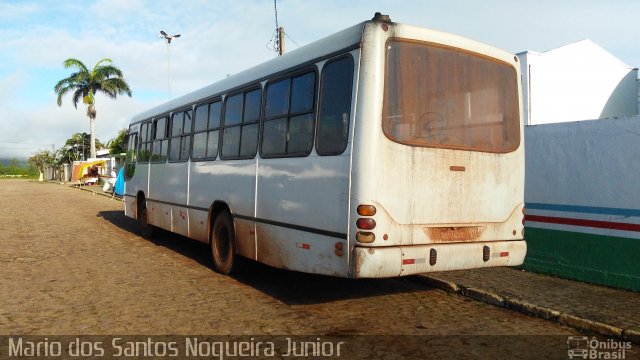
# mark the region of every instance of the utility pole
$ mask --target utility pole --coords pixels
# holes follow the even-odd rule
[[[284,27],[280,27],[278,23],[277,2],[277,0],[274,0],[275,23],[277,32],[276,39],[276,43],[278,51],[279,56],[283,55],[284,51]]]
[[[283,55],[284,51],[284,27],[278,27],[278,52],[280,56]]]

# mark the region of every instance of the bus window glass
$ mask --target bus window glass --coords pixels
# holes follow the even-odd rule
[[[136,151],[138,148],[138,134],[136,133],[130,133],[128,136],[128,140],[126,156],[126,162],[132,164],[136,162],[137,160]]]
[[[270,121],[265,121],[263,130],[262,151],[265,154],[281,154],[285,153],[286,145],[287,118],[282,118]]]
[[[225,116],[225,126],[235,125],[236,124],[240,124],[242,119],[243,93],[228,97],[226,101]]]
[[[188,136],[184,136],[181,138],[180,159],[181,160],[187,160],[189,156],[190,144],[190,139],[192,139]]]
[[[171,144],[169,154],[169,160],[172,161],[176,161],[180,159],[180,139],[179,137],[177,138],[172,138],[171,140]]]
[[[259,120],[261,107],[261,89],[257,89],[252,91],[245,93],[245,99],[243,119],[243,123],[247,123]]]
[[[150,155],[150,143],[151,139],[149,135],[150,131],[149,130],[150,127],[148,122],[141,125],[140,141],[138,155],[138,162],[148,162]]]
[[[206,157],[207,136],[207,132],[201,132],[193,135],[193,142],[192,157],[195,159],[202,159]]]
[[[162,139],[166,138],[166,125],[167,119],[163,117],[163,118],[158,119],[156,120],[154,130],[155,128],[154,136],[154,140]]]
[[[172,115],[172,119],[171,136],[176,136],[182,134],[183,129],[184,117],[184,113],[182,112],[177,112]]]
[[[186,161],[188,158],[188,147],[190,144],[190,138],[191,110],[187,111],[183,111],[177,112],[172,115],[171,128],[171,136],[169,146],[170,146],[169,153],[169,161]]]
[[[261,152],[262,156],[267,157],[306,156],[311,150],[313,143],[313,124],[315,117],[314,108],[316,73],[312,70],[303,74],[268,84],[266,104],[275,103],[289,106],[280,111],[271,111],[265,118],[263,129]],[[285,103],[283,99],[291,100]]]
[[[194,132],[198,132],[207,129],[207,125],[209,116],[209,105],[201,105],[196,108],[195,115],[194,128]]]
[[[221,153],[223,157],[236,157],[239,155],[240,135],[240,127],[232,127],[230,128],[225,128],[223,134],[223,142],[222,149]]]
[[[194,128],[192,156],[193,160],[212,160],[217,157],[218,149],[218,138],[222,104],[219,100],[206,105],[199,105],[196,109],[196,116]],[[188,145],[187,143],[185,150],[188,151]],[[206,115],[207,119],[202,120]],[[183,140],[183,147],[185,146]]]
[[[222,157],[231,158],[249,158],[255,155],[257,147],[259,117],[261,109],[261,88],[253,90],[227,97],[227,101],[225,109],[224,128],[222,139],[221,152]]]
[[[155,120],[154,125],[154,139],[152,148],[151,161],[154,162],[162,162],[166,161],[167,157],[168,150],[167,127],[167,118],[163,117]]]
[[[519,145],[519,115],[516,70],[510,65],[468,52],[429,43],[396,39],[388,41],[386,60],[383,112],[383,131],[388,138],[396,142],[412,146],[454,149],[500,153],[514,151]]]
[[[321,91],[321,96],[319,108],[318,127],[316,150],[319,155],[334,155],[341,154],[345,150],[347,145],[351,104],[353,73],[353,59],[350,57],[345,57],[329,63],[325,65],[322,72]]]
[[[191,110],[187,110],[189,111],[185,111],[184,115],[184,119],[183,134],[189,134],[191,131],[191,126],[192,122],[191,115]]]
[[[315,72],[311,72],[300,76],[294,77],[292,81],[291,104],[289,113],[293,114],[309,112],[313,110],[315,89]]]
[[[256,149],[258,137],[258,123],[242,126],[241,146],[239,155],[242,157],[250,157],[256,153]]]
[[[221,105],[221,101],[218,101],[211,104],[210,105],[210,117],[208,127],[208,129],[217,129],[220,125],[221,110],[222,106]]]
[[[216,157],[218,152],[218,144],[219,132],[220,131],[216,130],[214,131],[210,131],[208,134],[206,157],[212,159]]]
[[[288,112],[289,98],[289,86],[290,82],[288,78],[268,85],[266,92],[265,111],[265,118],[271,118],[284,115]]]
[[[148,127],[148,123],[145,123],[141,125],[141,133],[140,137],[142,142],[144,142],[148,141],[148,136],[147,131]]]
[[[299,153],[307,153],[310,151],[313,144],[313,114],[306,114],[290,118],[289,131],[289,140],[287,146],[287,152],[292,154]]]

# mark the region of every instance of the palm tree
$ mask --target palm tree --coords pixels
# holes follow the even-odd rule
[[[98,61],[91,72],[80,60],[69,58],[63,62],[64,68],[73,68],[77,70],[68,77],[59,81],[53,88],[57,95],[57,102],[58,106],[62,106],[62,97],[69,92],[73,92],[72,103],[77,110],[78,101],[82,98],[83,103],[87,106],[87,113],[90,123],[90,139],[91,157],[96,158],[95,133],[95,120],[96,116],[95,101],[95,94],[100,92],[114,99],[119,95],[125,94],[131,97],[131,91],[127,83],[123,77],[123,73],[118,67],[111,65],[112,60],[106,58]]]

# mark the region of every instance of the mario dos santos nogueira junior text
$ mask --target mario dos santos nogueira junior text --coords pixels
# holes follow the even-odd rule
[[[184,356],[213,358],[222,360],[228,357],[274,357],[278,356],[287,357],[309,356],[322,357],[340,357],[344,350],[345,342],[325,340],[319,337],[312,338],[307,336],[298,338],[281,336],[266,340],[259,340],[253,337],[242,340],[238,339],[217,341],[206,340],[195,337],[185,337],[179,340],[160,340],[148,337],[142,341],[138,335],[135,340],[114,336],[107,339],[93,340],[70,336],[68,340],[62,340],[60,336],[53,339],[45,337],[33,342],[33,338],[13,337],[8,337],[8,357],[100,357],[104,356],[135,357],[184,357]],[[93,338],[106,338],[97,336]]]

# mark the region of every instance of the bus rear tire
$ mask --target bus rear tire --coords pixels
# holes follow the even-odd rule
[[[235,250],[235,233],[231,216],[226,210],[217,216],[212,229],[210,245],[211,245],[211,252],[215,270],[220,273],[226,275],[233,273],[236,270],[238,261]]]
[[[155,227],[148,222],[148,211],[145,204],[140,204],[138,214],[139,214],[138,219],[140,231],[141,236],[146,239],[150,239],[154,235],[155,231]]]

